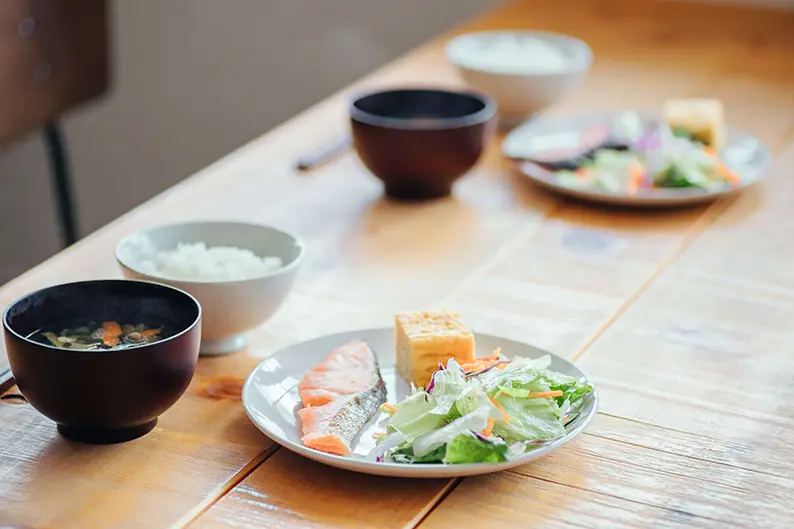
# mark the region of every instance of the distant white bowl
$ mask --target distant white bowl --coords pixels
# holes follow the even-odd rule
[[[448,43],[446,49],[446,57],[458,70],[463,78],[471,87],[491,95],[498,103],[501,125],[513,126],[546,109],[563,98],[581,83],[588,73],[593,61],[593,50],[584,42],[574,37],[550,32],[534,31],[505,30],[464,34],[455,38]]]
[[[158,227],[128,235],[117,244],[115,255],[125,277],[133,279],[143,279],[174,286],[188,292],[198,299],[203,309],[201,355],[211,355],[230,353],[244,348],[248,343],[248,333],[268,320],[280,307],[288,294],[305,253],[305,243],[296,236],[272,227],[234,222],[189,222]],[[225,281],[185,281],[161,277],[143,272],[141,264],[158,252],[175,249],[180,242],[187,243],[204,242],[208,247],[229,246],[250,250],[259,257],[280,257],[283,266],[264,275],[249,279]]]

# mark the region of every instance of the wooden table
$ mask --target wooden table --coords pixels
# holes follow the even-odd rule
[[[597,59],[586,85],[554,111],[630,107],[655,110],[670,96],[715,96],[725,101],[731,122],[763,137],[777,156],[770,178],[755,190],[696,209],[647,213],[607,210],[573,203],[539,192],[511,172],[494,144],[483,163],[456,188],[455,198],[419,205],[389,203],[352,154],[305,177],[293,171],[293,159],[343,128],[345,90],[140,207],[1,288],[2,305],[35,288],[71,280],[118,276],[112,247],[123,234],[164,222],[196,218],[232,218],[278,225],[302,234],[311,249],[297,285],[285,307],[256,333],[251,349],[235,356],[201,360],[192,387],[149,436],[118,446],[86,446],[59,438],[52,424],[25,404],[3,399],[0,409],[0,509],[3,521],[43,528],[190,527],[496,527],[499,522],[514,527],[794,527],[794,406],[794,271],[794,217],[790,212],[794,193],[794,16],[768,12],[628,0],[546,0],[513,3],[479,18],[461,30],[514,27],[562,31],[582,37],[594,47]],[[536,464],[486,477],[431,481],[381,479],[329,469],[277,448],[249,424],[238,399],[241,382],[259,360],[286,344],[344,329],[388,325],[395,311],[443,304],[458,308],[477,330],[528,341],[576,361],[598,384],[603,402],[600,415],[579,441]],[[414,51],[350,89],[412,82],[458,84],[441,51],[448,35]]]

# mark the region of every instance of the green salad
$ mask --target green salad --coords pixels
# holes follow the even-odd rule
[[[602,128],[610,131],[603,143],[583,153],[577,153],[571,157],[545,162],[540,164],[553,171],[560,183],[569,187],[598,189],[619,194],[634,195],[643,190],[670,188],[699,188],[707,190],[742,185],[740,174],[748,172],[747,164],[725,159],[726,152],[720,152],[700,141],[687,130],[679,127],[673,127],[662,121],[644,122],[638,114],[631,112],[623,112]]]
[[[500,462],[518,457],[527,451],[567,435],[564,427],[576,418],[582,408],[590,399],[593,388],[582,381],[548,370],[552,358],[506,360],[498,352],[492,357],[480,359],[472,365],[460,366],[453,358],[435,372],[427,389],[414,389],[410,396],[397,404],[384,404],[381,410],[389,416],[382,423],[385,429],[369,457],[379,461],[402,463],[441,463],[448,464]]]

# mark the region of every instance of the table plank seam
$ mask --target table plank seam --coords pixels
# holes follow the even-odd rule
[[[559,212],[565,209],[570,203],[563,199],[562,201],[549,209],[539,220],[515,237],[510,239],[500,247],[488,261],[459,283],[450,294],[442,298],[441,305],[449,304],[472,288],[474,284],[518,250],[538,233],[547,222]]]
[[[650,503],[627,498],[617,495],[607,493],[569,484],[559,483],[555,481],[535,476],[520,473],[514,470],[506,470],[505,472],[528,479],[542,482],[588,493],[620,501],[623,501],[686,516],[689,520],[696,519],[707,520],[725,524],[724,520],[696,514],[684,510],[666,507]]]
[[[744,471],[777,478],[781,478],[785,480],[794,482],[794,479],[770,472],[767,472],[728,463],[712,459],[706,459],[679,452],[672,451],[641,444],[600,434],[588,432],[583,432],[583,436],[588,436],[636,447],[643,449],[684,458],[691,460],[713,464]]]
[[[782,135],[779,139],[774,147],[773,152],[778,153],[785,152],[790,146],[794,145],[794,124],[791,124]]]
[[[744,495],[754,495],[758,498],[758,492],[733,485],[710,480],[700,476],[695,480],[700,484],[707,484],[732,490]],[[651,473],[661,480],[669,476],[686,479],[693,480],[692,475],[675,472],[654,470],[656,469],[645,469],[645,471]],[[569,486],[568,484],[551,479],[545,478],[522,472],[519,470],[508,470],[507,472],[551,483],[564,486]],[[616,494],[609,494],[591,488],[569,485],[583,491],[607,495],[611,497],[628,501],[632,501],[630,498]],[[598,457],[604,461],[620,465],[624,463],[622,460],[606,456],[598,453]],[[663,506],[639,502],[647,505],[665,508]],[[776,498],[767,496],[771,500],[775,502]]]
[[[738,491],[742,493],[752,494],[754,492],[748,489],[729,484],[725,484],[707,479],[701,476],[697,478],[699,482],[708,483],[715,485],[720,486]],[[652,472],[662,476],[666,475],[675,476],[680,478],[691,479],[693,475],[667,471],[662,471],[646,467],[645,471]],[[532,474],[526,473],[519,470],[509,470],[509,472],[529,477],[537,477],[545,481],[565,485],[552,479],[545,478],[541,478]],[[600,453],[596,456],[605,461],[620,464],[625,463],[622,460]],[[581,486],[582,490],[587,490],[593,492],[597,491]],[[626,498],[621,496],[615,495],[615,497]],[[632,443],[623,443],[627,445]],[[639,447],[644,449],[646,447]]]
[[[429,501],[428,501],[424,508],[418,512],[416,516],[407,523],[404,527],[407,529],[412,529],[421,525],[432,513],[437,507],[441,505],[446,498],[458,487],[463,480],[463,478],[453,478],[439,491],[440,492]]]
[[[749,279],[736,277],[732,275],[712,271],[694,270],[688,270],[688,274],[693,278],[706,280],[709,279],[718,281],[726,286],[735,288],[741,290],[746,290],[761,296],[785,303],[791,304],[794,300],[794,289],[779,286],[773,282],[764,282],[764,279],[758,278]]]
[[[647,396],[662,397],[672,402],[676,402],[682,404],[690,404],[694,408],[710,411],[719,411],[727,415],[749,419],[767,423],[771,427],[777,425],[794,426],[794,420],[778,415],[750,409],[744,410],[728,405],[701,400],[693,402],[686,398],[676,396],[669,392],[659,389],[653,389],[645,387],[639,388],[632,388],[628,384],[611,381],[613,388],[626,389],[631,388],[635,393]]]
[[[597,340],[643,295],[709,226],[735,202],[735,197],[729,197],[717,201],[708,207],[704,212],[688,229],[678,246],[629,297],[620,306],[571,357],[572,362],[578,361]]]
[[[694,435],[701,436],[700,434],[674,428],[644,421],[629,417],[622,416],[607,412],[599,411],[598,414],[607,417],[629,422],[635,424],[645,427],[658,429],[663,431],[686,435],[690,436]]]
[[[255,457],[239,471],[234,474],[231,478],[207,495],[204,501],[200,503],[192,510],[188,512],[171,526],[174,529],[181,529],[189,525],[200,517],[207,511],[236,487],[249,475],[257,469],[262,464],[275,454],[280,447],[278,444],[275,443]]]

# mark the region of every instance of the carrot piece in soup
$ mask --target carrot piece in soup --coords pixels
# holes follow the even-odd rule
[[[107,321],[103,323],[103,327],[104,331],[102,339],[104,344],[109,347],[115,346],[119,344],[119,337],[121,336],[122,332],[120,325],[114,321]]]

